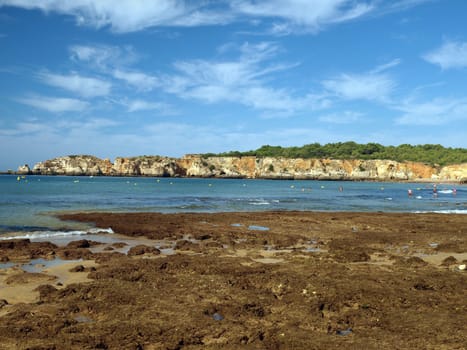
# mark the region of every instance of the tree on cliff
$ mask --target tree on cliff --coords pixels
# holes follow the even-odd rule
[[[303,158],[320,158],[343,159],[380,159],[393,160],[401,162],[406,161],[411,161],[443,166],[450,164],[458,164],[467,162],[467,149],[463,148],[447,148],[437,144],[414,145],[404,144],[397,146],[386,146],[376,143],[359,144],[352,141],[346,142],[330,143],[323,145],[316,143],[308,144],[301,147],[286,147],[266,145],[254,150],[244,152],[234,151],[217,154],[209,153],[202,156],[233,156],[238,157],[245,156],[268,157]]]

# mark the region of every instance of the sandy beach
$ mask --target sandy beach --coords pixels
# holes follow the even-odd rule
[[[0,259],[5,266],[0,271],[0,349],[350,349],[464,349],[467,342],[467,273],[463,268],[467,261],[467,220],[466,215],[327,212],[262,212],[258,213],[173,214],[141,213],[91,213],[62,215],[60,219],[94,223],[98,228],[111,228],[117,234],[78,240],[61,244],[23,240],[0,241]],[[29,272],[23,266],[35,258],[46,262]],[[47,261],[59,262],[49,267]]]

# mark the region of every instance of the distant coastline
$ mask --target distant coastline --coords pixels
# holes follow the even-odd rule
[[[157,156],[118,157],[112,162],[108,159],[103,159],[90,155],[74,155],[59,157],[37,163],[31,168],[27,164],[19,167],[15,172],[9,170],[1,174],[28,175],[100,176],[163,177],[226,178],[265,179],[362,181],[426,182],[467,183],[467,163],[442,166],[409,161],[401,162],[392,160],[368,159],[293,158],[279,157],[237,156],[211,156],[192,154],[177,158]]]

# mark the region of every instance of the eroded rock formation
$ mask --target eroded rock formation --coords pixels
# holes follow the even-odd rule
[[[413,162],[399,162],[388,160],[347,160],[325,159],[298,159],[248,156],[242,157],[204,157],[200,155],[186,155],[181,158],[175,158],[156,156],[144,156],[127,158],[123,157],[116,158],[113,164],[108,160],[86,155],[60,157],[39,163],[34,166],[32,170],[23,166],[18,169],[18,173],[26,173],[48,175],[92,175],[115,176],[192,177],[245,178],[286,179],[309,179],[397,181],[416,181],[420,180],[443,181],[457,181],[461,182],[467,180],[467,163],[439,167]]]

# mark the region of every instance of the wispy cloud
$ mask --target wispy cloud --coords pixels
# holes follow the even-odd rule
[[[270,85],[272,74],[295,67],[297,64],[272,64],[269,60],[276,55],[278,49],[277,44],[264,42],[256,45],[246,44],[239,47],[240,54],[237,60],[201,60],[181,61],[175,62],[174,67],[178,73],[163,78],[163,87],[167,92],[175,94],[183,98],[193,98],[207,103],[230,102],[238,103],[261,110],[271,110],[292,112],[297,110],[322,108],[325,102],[323,97],[315,94],[310,94],[295,96],[293,92],[285,88],[277,88]]]
[[[341,98],[351,100],[366,100],[384,102],[388,101],[389,97],[396,86],[396,84],[391,77],[385,74],[379,74],[366,73],[362,74],[342,74],[332,79],[326,80],[322,82],[323,85],[327,90]]]
[[[122,66],[136,62],[138,60],[138,56],[135,52],[132,46],[126,46],[96,45],[73,45],[69,47],[70,57],[73,61],[89,64],[93,67],[102,70],[108,70],[113,67]]]
[[[364,100],[382,102],[387,102],[390,100],[390,96],[397,85],[396,83],[388,73],[384,73],[385,71],[398,65],[401,63],[401,59],[395,59],[389,62],[378,66],[367,72],[361,73],[343,73],[330,79],[322,81],[323,87],[332,94],[340,98],[348,100]]]
[[[70,1],[66,0],[51,0],[47,1],[35,0],[1,0],[0,5],[16,6],[28,9],[38,9],[47,13],[54,12],[74,16],[77,24],[98,28],[109,27],[115,32],[133,32],[156,26],[194,26],[210,24],[220,24],[230,22],[232,16],[229,12],[216,10],[212,8],[207,8],[204,2],[197,2],[178,0],[160,0],[156,1],[138,0],[120,0],[117,5],[114,1],[103,0],[99,1],[81,0]]]
[[[161,102],[150,101],[139,99],[123,99],[115,102],[116,103],[125,107],[126,107],[127,111],[131,113],[135,112],[144,111],[156,111],[163,115],[174,114],[174,112],[171,107],[171,106],[165,103]]]
[[[423,58],[430,63],[441,66],[440,67],[444,70],[448,69],[465,68],[467,67],[467,42],[446,41],[442,46],[424,55]]]
[[[372,1],[356,0],[276,0],[262,1],[248,0],[226,0],[218,2],[208,1],[168,0],[149,1],[145,0],[120,0],[117,7],[114,2],[107,0],[96,1],[86,0],[50,0],[46,1],[36,0],[0,0],[0,6],[15,6],[27,9],[39,9],[46,13],[53,12],[73,16],[77,24],[98,28],[109,27],[112,31],[120,33],[138,31],[153,27],[175,26],[186,27],[226,24],[241,21],[248,19],[251,23],[263,19],[273,20],[271,31],[280,34],[287,34],[293,32],[318,32],[328,25],[350,21],[372,14],[381,14],[405,10],[411,7],[419,5],[430,0],[401,0],[388,3],[376,0]]]
[[[328,24],[348,21],[362,16],[373,10],[373,6],[364,2],[360,2],[343,0],[313,0],[315,1],[293,0],[286,1],[278,0],[274,0],[263,2],[248,0],[235,0],[231,2],[231,7],[240,14],[258,18],[271,18],[281,21],[274,23],[272,31],[276,33],[289,33],[297,30],[304,31],[316,32],[320,30]]]
[[[113,72],[113,77],[117,79],[125,81],[128,84],[140,91],[150,91],[160,84],[157,78],[142,72],[136,71],[126,71],[119,69],[115,69]]]
[[[86,98],[100,96],[107,96],[111,91],[112,83],[100,79],[81,76],[76,73],[68,75],[63,75],[44,72],[38,74],[39,79],[45,83],[74,93]]]
[[[393,60],[387,63],[382,64],[376,67],[369,72],[372,74],[378,74],[383,72],[398,65],[402,62],[401,59],[397,58],[398,59],[393,59]]]
[[[17,101],[23,104],[31,106],[40,109],[55,113],[68,112],[77,112],[85,110],[89,105],[87,102],[77,99],[69,98],[53,97],[49,97],[45,96],[35,95],[36,96],[31,96],[17,99]]]
[[[453,123],[457,126],[459,122],[463,126],[467,121],[467,98],[462,98],[458,99],[452,98],[436,98],[432,100],[420,102],[414,101],[410,99],[405,101],[398,106],[397,109],[403,112],[403,115],[396,119],[396,124],[411,125],[439,125]]]

